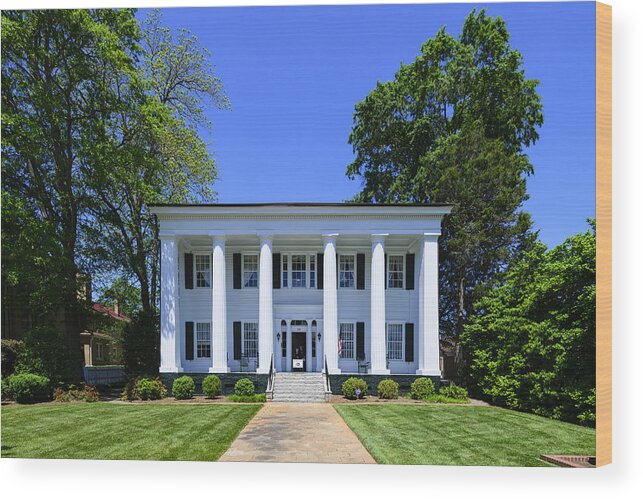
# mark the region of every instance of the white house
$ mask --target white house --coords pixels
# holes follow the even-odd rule
[[[268,204],[155,205],[150,207],[160,222],[161,270],[161,373],[233,373],[244,371],[267,374],[272,361],[276,371],[322,371],[326,362],[329,375],[361,372],[374,375],[410,375],[439,376],[438,293],[438,240],[443,216],[451,212],[448,205],[380,205],[313,203],[272,203]]]

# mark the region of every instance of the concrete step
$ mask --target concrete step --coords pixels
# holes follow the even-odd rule
[[[322,373],[276,373],[275,377],[272,402],[291,403],[321,403],[325,402],[325,387]]]

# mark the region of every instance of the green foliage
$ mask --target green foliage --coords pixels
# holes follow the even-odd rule
[[[541,99],[536,92],[537,81],[525,78],[521,54],[509,45],[510,34],[504,21],[474,10],[466,17],[459,37],[451,36],[444,28],[423,44],[415,61],[400,67],[393,80],[378,84],[356,107],[349,141],[355,153],[355,160],[347,168],[347,176],[362,179],[363,188],[354,201],[400,203],[449,203],[454,205],[451,214],[445,217],[440,245],[440,296],[441,330],[450,335],[458,337],[476,298],[476,289],[487,282],[532,242],[530,216],[518,210],[527,197],[525,177],[534,170],[523,150],[538,139],[537,129],[543,122]]]
[[[342,392],[345,398],[352,400],[364,398],[367,394],[368,387],[366,382],[360,378],[351,377],[342,383]]]
[[[542,244],[537,244],[525,254],[524,259],[511,265],[494,288],[476,303],[475,312],[462,337],[468,386],[482,397],[496,404],[561,420],[593,426],[595,417],[595,358],[596,262],[595,228],[592,221],[592,230],[570,237],[562,244],[550,250]]]
[[[435,386],[433,382],[430,378],[416,378],[411,385],[410,394],[411,398],[418,400],[424,400],[435,393]]]
[[[54,392],[54,396],[53,397],[55,402],[73,402],[77,401],[88,402],[95,402],[99,401],[99,394],[97,390],[94,386],[82,384],[80,388],[76,388],[72,385],[67,391],[61,388],[57,388]]]
[[[254,383],[250,379],[246,378],[242,378],[235,383],[234,391],[236,396],[251,396],[255,394],[255,388]]]
[[[444,386],[440,388],[439,393],[442,396],[453,399],[464,400],[468,401],[468,391],[463,387],[458,386],[451,382],[448,386]]]
[[[133,399],[148,400],[155,400],[164,398],[168,392],[160,379],[144,378],[136,380],[135,387],[135,391],[132,395]]]
[[[50,327],[39,327],[31,330],[25,335],[22,346],[19,350],[15,373],[29,373],[41,375],[49,379],[54,386],[75,381],[75,376],[73,366],[73,357],[63,336],[57,331]]]
[[[235,394],[228,397],[228,400],[232,402],[243,403],[257,403],[266,401],[266,393],[259,393],[261,394],[245,395],[239,395]]]
[[[118,302],[120,313],[128,317],[132,318],[140,312],[142,307],[141,300],[141,288],[133,284],[126,278],[121,276],[113,280],[107,285],[101,289],[98,300],[98,302],[109,308],[113,308],[115,303]]]
[[[175,379],[173,383],[172,389],[172,393],[175,398],[181,400],[189,399],[193,398],[195,390],[195,385],[194,381],[191,377],[187,376],[182,376]]]
[[[215,375],[208,375],[203,379],[202,386],[202,390],[207,398],[215,398],[221,394],[221,381],[219,377]]]
[[[127,380],[135,379],[142,376],[154,376],[158,373],[158,369],[160,361],[159,344],[160,339],[158,323],[157,319],[143,312],[135,315],[130,322],[125,325],[122,338],[123,346],[123,358]]]
[[[14,373],[19,351],[22,345],[21,341],[10,339],[1,339],[1,373],[4,378]]]
[[[7,381],[7,385],[5,389],[9,397],[19,403],[29,403],[46,401],[51,399],[52,393],[51,383],[48,378],[35,374],[25,373],[11,375]]]
[[[390,379],[386,379],[381,381],[378,385],[378,397],[382,399],[397,399],[399,395],[399,384]]]

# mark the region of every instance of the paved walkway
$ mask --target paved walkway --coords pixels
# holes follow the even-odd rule
[[[323,403],[317,404],[291,404],[267,403],[262,408],[242,431],[225,454],[218,460],[223,461],[236,461],[334,463],[376,463],[347,425],[330,404]]]

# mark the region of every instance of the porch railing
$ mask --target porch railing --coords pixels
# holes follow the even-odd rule
[[[266,391],[266,395],[267,399],[273,399],[274,387],[275,372],[274,363],[274,354],[271,354],[270,366],[268,374],[268,378]]]
[[[324,365],[323,374],[324,380],[325,394],[326,400],[330,400],[330,396],[332,393],[331,388],[330,379],[326,355],[324,355]]]

